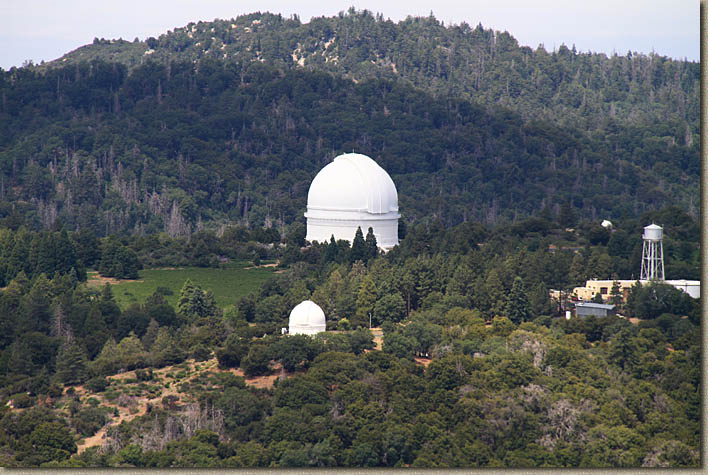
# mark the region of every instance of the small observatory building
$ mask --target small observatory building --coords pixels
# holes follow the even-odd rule
[[[313,335],[326,331],[326,322],[323,310],[315,303],[309,300],[305,300],[293,308],[290,314],[289,321],[289,328],[288,333],[292,335],[298,334]]]
[[[363,154],[349,153],[338,156],[315,176],[309,189],[306,214],[307,222],[306,240],[313,242],[327,243],[333,235],[336,240],[345,240],[353,242],[357,228],[361,228],[364,235],[372,228],[379,247],[385,250],[389,250],[398,244],[398,220],[400,216],[398,209],[398,197],[396,187],[388,173],[371,158]]]

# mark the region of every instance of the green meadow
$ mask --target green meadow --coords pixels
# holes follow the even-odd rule
[[[167,300],[171,305],[176,306],[182,286],[187,279],[205,290],[211,290],[218,305],[223,308],[233,306],[239,298],[257,290],[261,284],[274,274],[274,267],[263,267],[247,269],[245,265],[225,268],[208,268],[188,267],[140,270],[139,279],[135,281],[123,281],[111,286],[117,303],[123,309],[134,303],[142,303],[160,287]],[[89,271],[89,280],[98,274]],[[163,289],[170,289],[166,293]]]

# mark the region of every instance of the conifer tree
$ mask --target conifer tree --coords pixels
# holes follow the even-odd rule
[[[325,263],[332,262],[337,262],[338,247],[334,237],[334,235],[332,235],[329,242],[326,246],[324,254],[324,259]]]
[[[93,304],[90,308],[88,314],[84,320],[82,334],[85,335],[84,340],[89,358],[93,358],[99,352],[106,341],[109,335],[108,329],[103,316],[99,307],[97,304]]]
[[[376,238],[373,231],[372,227],[369,227],[365,240],[366,247],[367,251],[367,259],[375,259],[378,255],[378,246]]]
[[[44,274],[40,274],[35,281],[29,293],[24,296],[22,300],[21,310],[25,317],[20,322],[24,331],[38,331],[44,333],[49,333],[52,314],[50,303],[50,282]]]
[[[534,287],[529,295],[529,302],[532,312],[535,316],[546,315],[550,315],[553,311],[551,300],[549,296],[549,291],[544,282],[539,282]]]
[[[76,250],[66,231],[62,230],[63,231],[54,234],[52,239],[55,262],[55,270],[59,271],[62,274],[66,274],[73,268],[77,266]]]
[[[184,360],[184,354],[166,327],[160,327],[158,331],[157,336],[149,354],[152,365],[159,367],[178,363]]]
[[[56,373],[58,380],[67,385],[78,384],[83,382],[88,378],[87,361],[87,356],[85,350],[78,344],[74,338],[68,337],[60,348],[57,356],[56,365],[57,370]]]
[[[112,290],[111,285],[107,282],[103,287],[101,295],[99,299],[99,308],[103,316],[104,321],[108,328],[115,328],[116,325],[120,316],[120,309],[115,301]]]
[[[128,336],[122,339],[117,346],[117,350],[121,364],[121,368],[128,369],[132,369],[145,366],[146,360],[146,355],[142,343],[133,331],[131,331]]]
[[[356,308],[356,321],[351,322],[354,327],[364,324],[367,327],[369,323],[369,314],[373,314],[375,309],[375,305],[378,297],[377,293],[377,289],[372,277],[368,274],[363,280],[357,293]]]
[[[623,301],[623,297],[620,284],[618,281],[614,281],[610,293],[610,302],[617,306],[621,305]]]
[[[514,323],[518,324],[531,318],[531,311],[523,280],[518,275],[515,279],[508,297],[506,308],[506,316]]]
[[[488,308],[487,314],[491,317],[500,316],[504,314],[506,303],[505,292],[503,284],[499,276],[498,269],[494,268],[490,270],[484,285],[485,289]]]
[[[158,322],[154,319],[150,319],[147,330],[143,336],[141,341],[145,350],[149,352],[152,346],[156,339],[160,328]]]
[[[353,241],[350,253],[350,262],[363,261],[367,261],[367,248],[366,244],[361,227],[358,227]]]
[[[191,307],[193,300],[193,295],[196,289],[195,285],[192,283],[191,279],[187,279],[184,283],[182,288],[180,291],[180,296],[177,305],[178,312],[184,315],[191,314]]]
[[[585,259],[581,253],[575,253],[569,271],[568,275],[570,283],[576,285],[585,284],[586,278],[586,272]]]
[[[115,340],[112,337],[107,340],[96,359],[89,365],[93,374],[98,375],[114,374],[120,367],[121,362],[120,359],[120,354]]]

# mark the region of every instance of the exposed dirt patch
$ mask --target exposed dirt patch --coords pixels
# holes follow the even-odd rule
[[[275,262],[277,263],[261,264],[263,265],[245,267],[244,269],[248,269],[265,268],[273,268],[278,266],[279,264],[279,262]]]
[[[383,332],[380,327],[374,327],[370,329],[374,338],[375,350],[382,350],[383,334]]]
[[[207,372],[228,372],[245,378],[246,385],[261,388],[272,388],[276,379],[289,376],[278,363],[273,366],[274,374],[263,376],[246,378],[241,369],[220,369],[216,358],[201,362],[196,362],[190,359],[178,365],[169,366],[153,370],[153,379],[147,383],[160,384],[160,393],[152,397],[148,396],[136,397],[130,407],[117,406],[115,402],[106,401],[103,394],[94,394],[87,392],[83,386],[75,386],[73,391],[83,399],[90,397],[95,397],[100,400],[102,405],[118,407],[118,414],[108,423],[95,434],[82,440],[77,445],[79,454],[90,447],[102,445],[109,428],[125,421],[128,422],[147,413],[148,404],[155,406],[161,403],[162,399],[167,396],[178,396],[180,404],[194,402],[193,396],[180,391],[180,386]],[[110,381],[121,382],[136,378],[135,371],[128,371],[107,377]],[[184,372],[188,375],[178,381],[167,377],[168,372],[174,374]],[[170,386],[166,387],[168,381]]]
[[[144,282],[140,279],[117,279],[110,277],[103,277],[97,274],[89,274],[86,284],[89,286],[102,286],[107,283],[111,285],[116,285],[125,282]]]
[[[427,358],[415,357],[414,359],[416,363],[422,365],[427,368],[428,365],[430,364],[431,360]]]
[[[254,377],[246,377],[241,369],[230,369],[229,372],[239,376],[244,377],[246,384],[250,386],[261,388],[272,388],[275,381],[279,378],[283,376],[287,376],[287,373],[283,372],[278,373],[269,375]]]

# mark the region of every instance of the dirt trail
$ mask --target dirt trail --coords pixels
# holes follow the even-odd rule
[[[378,350],[382,350],[383,334],[383,332],[380,327],[374,327],[370,329],[374,338],[375,349]]]
[[[184,382],[190,381],[205,372],[228,372],[245,378],[246,385],[262,388],[271,388],[275,381],[284,374],[278,364],[274,369],[275,374],[250,378],[246,378],[242,370],[238,369],[221,370],[218,366],[216,357],[206,361],[197,363],[193,360],[186,360],[188,367],[189,376],[180,382],[170,381],[170,387],[166,387],[162,384],[160,394],[153,397],[143,396],[136,399],[132,410],[128,407],[118,407],[119,414],[92,436],[85,438],[77,445],[79,455],[89,447],[102,445],[107,432],[110,427],[120,425],[123,421],[128,422],[147,413],[147,404],[157,405],[161,403],[162,399],[167,396],[178,396],[181,403],[193,401],[191,395],[183,393],[179,390],[179,386]],[[153,379],[165,382],[167,373],[183,371],[185,370],[177,365],[153,370]],[[116,405],[105,400],[102,394],[89,394],[81,385],[74,388],[77,395],[83,398],[90,397],[96,397],[105,405]],[[126,372],[106,377],[112,381],[120,381],[136,378],[135,371]]]

